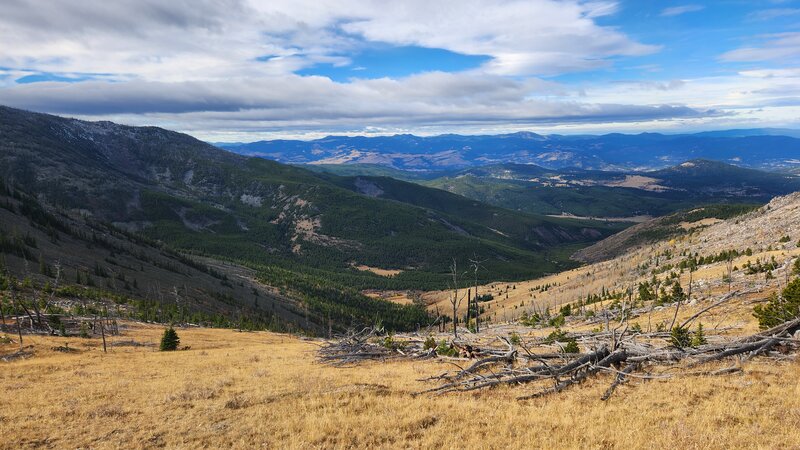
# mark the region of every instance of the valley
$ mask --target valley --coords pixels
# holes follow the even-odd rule
[[[0,108],[0,159],[4,167],[0,192],[0,365],[0,381],[10,389],[0,400],[0,422],[15,424],[8,440],[24,447],[75,445],[109,449],[135,441],[139,447],[274,446],[367,447],[447,446],[452,437],[479,447],[487,435],[494,445],[516,446],[523,439],[554,446],[643,446],[655,436],[690,446],[703,446],[698,429],[714,425],[719,447],[783,446],[795,441],[796,415],[787,412],[776,429],[775,406],[795,411],[793,391],[800,327],[793,300],[800,273],[800,187],[795,176],[698,159],[651,171],[605,171],[506,164],[421,175],[397,169],[361,165],[306,168],[236,155],[167,130],[78,121]],[[177,332],[176,351],[161,351],[165,329]],[[65,413],[72,419],[66,427],[55,424]],[[758,396],[759,402],[741,403],[742,396]]]
[[[800,0],[740,1],[504,0],[434,1],[80,0],[4,0],[0,18],[0,450],[79,449],[800,449]]]
[[[290,334],[177,326],[183,351],[155,352],[164,325],[121,319],[117,332],[103,337],[93,331],[86,337],[25,334],[20,344],[10,332],[0,344],[0,381],[9,389],[0,399],[2,422],[16,425],[4,437],[25,447],[75,445],[109,448],[135,443],[136,447],[213,446],[248,448],[255,444],[270,446],[372,447],[447,446],[456,438],[462,445],[480,446],[491,438],[493,445],[516,446],[521,440],[556,447],[590,446],[643,447],[657,439],[692,447],[750,448],[754,446],[789,447],[796,441],[798,423],[796,338],[783,339],[784,346],[758,356],[730,357],[701,364],[650,362],[643,373],[634,373],[608,397],[609,385],[619,378],[615,371],[602,372],[562,391],[538,398],[524,398],[551,383],[522,382],[471,392],[427,393],[442,376],[483,361],[482,356],[411,356],[425,339],[503,353],[508,346],[537,355],[554,365],[582,356],[617,332],[616,338],[631,348],[665,348],[674,355],[703,351],[759,333],[760,326],[752,311],[799,274],[800,195],[774,199],[766,206],[709,226],[697,220],[684,236],[632,249],[621,257],[531,281],[479,286],[480,292],[494,297],[480,304],[499,319],[485,322],[479,333],[462,326],[454,342],[450,328],[378,335],[364,342],[381,357],[343,365],[326,362],[321,349],[350,338],[309,339]],[[704,324],[706,344],[680,349],[672,346],[664,324],[677,320]],[[645,300],[641,285],[656,278],[664,286],[676,282],[691,294],[676,304],[671,287],[654,300]],[[576,342],[581,355],[565,353],[563,342],[548,340],[559,329]],[[742,250],[730,259],[735,267],[729,282],[723,278],[728,272],[727,258],[717,258],[721,251]],[[682,249],[690,246],[700,257],[690,274]],[[445,302],[446,292],[424,294],[430,309]],[[752,273],[744,268],[774,260],[774,267]],[[503,369],[499,366],[476,378],[483,379]],[[710,427],[716,430],[711,441],[705,433]],[[630,298],[624,292],[632,286],[637,287]]]

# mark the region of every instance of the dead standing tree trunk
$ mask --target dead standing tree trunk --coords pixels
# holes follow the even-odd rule
[[[449,286],[451,290],[450,302],[453,308],[453,326],[454,340],[458,339],[457,326],[458,319],[457,312],[463,298],[463,295],[459,295],[458,280],[459,276],[457,268],[457,262],[454,257],[450,267],[451,283],[453,283]]]
[[[12,304],[15,312],[17,329],[18,333],[20,350],[22,350],[23,346],[23,339],[21,330],[22,326],[20,321],[20,317],[19,308],[17,304],[15,288],[16,288],[12,283],[10,286]]]
[[[477,275],[479,270],[483,267],[482,264],[487,260],[479,260],[477,257],[473,257],[470,261],[470,267],[472,268],[474,277],[474,287],[475,287],[473,300],[473,304],[475,308],[476,332],[480,332],[480,314],[478,286],[478,279]]]
[[[672,330],[676,322],[681,304],[682,299],[679,297],[677,300],[677,302],[673,318],[670,324],[669,330]],[[689,285],[688,289],[687,302],[691,301],[691,296],[693,277],[694,268],[690,266],[689,277]]]

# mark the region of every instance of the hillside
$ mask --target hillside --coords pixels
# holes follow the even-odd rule
[[[467,169],[454,175],[440,177],[421,183],[498,206],[514,210],[558,215],[563,214],[578,216],[603,217],[660,216],[679,210],[712,203],[763,203],[775,196],[788,194],[800,189],[800,178],[780,173],[766,172],[708,160],[691,160],[678,165],[656,171],[642,172],[597,171],[573,168],[554,170],[533,166],[506,164]]]
[[[301,265],[323,272],[336,272],[350,276],[355,284],[380,286],[388,282],[385,278],[351,271],[351,264],[404,270],[395,283],[431,283],[431,275],[445,271],[450,258],[479,253],[524,269],[509,273],[499,271],[491,277],[517,278],[556,269],[540,256],[543,250],[564,254],[559,246],[583,244],[611,234],[616,228],[597,223],[552,220],[502,210],[507,225],[485,216],[479,219],[433,205],[441,192],[408,184],[397,184],[395,200],[390,202],[346,187],[347,179],[315,173],[258,158],[246,158],[223,151],[187,136],[155,128],[128,127],[104,122],[92,123],[4,108],[0,110],[0,176],[49,202],[76,211],[85,211],[100,219],[196,254],[285,267]],[[555,258],[556,264],[567,263],[566,258]],[[400,194],[403,189],[413,190],[413,194]]]
[[[44,207],[29,195],[0,183],[0,272],[26,280],[34,294],[48,286],[56,290],[63,310],[88,302],[107,301],[108,308],[114,308],[122,315],[146,321],[166,322],[176,320],[219,326],[241,326],[282,330],[315,329],[314,323],[307,320],[300,302],[256,281],[255,271],[213,260],[201,260],[184,255],[168,247],[83,216],[73,216],[53,208]],[[6,275],[0,275],[4,285],[8,282]]]
[[[229,153],[182,134],[152,127],[130,127],[107,122],[88,122],[0,107],[0,175],[7,184],[34,197],[46,207],[60,208],[71,217],[84,216],[193,256],[221,260],[248,267],[260,282],[286,293],[310,309],[311,321],[321,327],[330,318],[340,326],[357,319],[362,322],[373,321],[376,313],[403,316],[392,324],[407,326],[426,321],[422,312],[370,300],[357,292],[366,288],[430,289],[445,286],[447,267],[452,257],[465,258],[477,254],[496,262],[485,279],[521,279],[574,266],[568,256],[579,248],[617,232],[621,226],[595,222],[555,219],[503,210],[418,185],[381,179],[391,199],[357,188],[352,178],[317,173],[258,158],[249,158]],[[384,276],[380,270],[392,270],[395,276]]]
[[[738,213],[727,219],[709,218],[714,211],[694,210],[657,220],[652,224],[642,224],[582,252],[578,256],[594,262],[579,268],[520,283],[494,283],[480,287],[480,292],[492,295],[493,299],[482,304],[485,314],[483,321],[505,322],[549,308],[553,314],[564,304],[580,304],[586,315],[580,314],[571,319],[575,326],[584,327],[597,322],[588,311],[596,311],[613,303],[618,309],[624,295],[631,288],[636,300],[638,287],[659,285],[667,287],[666,304],[657,308],[659,320],[665,320],[665,308],[670,304],[668,288],[676,282],[682,286],[683,292],[689,291],[689,266],[694,265],[691,303],[681,311],[682,318],[718,299],[731,289],[742,293],[736,304],[709,315],[711,320],[734,322],[730,326],[739,331],[752,331],[758,327],[752,315],[752,306],[787,284],[793,276],[793,265],[800,253],[800,192],[776,198],[766,205],[742,214],[750,208],[727,211],[726,215]],[[620,239],[643,233],[641,229],[660,225],[654,236],[645,241],[619,243]],[[447,292],[425,294],[433,308],[447,306]],[[730,257],[730,285],[728,281],[728,257]],[[644,312],[653,307],[644,302]],[[663,234],[664,229],[673,230],[671,234]]]
[[[685,235],[689,231],[704,227],[748,212],[757,209],[758,205],[746,204],[720,204],[718,205],[708,205],[681,211],[634,225],[606,239],[580,250],[573,255],[574,259],[586,263],[593,263],[612,259],[638,247]]]
[[[365,164],[389,166],[398,169],[421,170],[449,170],[504,163],[535,164],[551,169],[578,167],[585,169],[622,170],[626,171],[661,168],[694,159],[706,159],[738,163],[749,167],[771,169],[792,167],[800,149],[800,138],[791,130],[782,135],[777,130],[732,130],[731,133],[720,132],[670,135],[655,133],[644,133],[633,135],[615,133],[598,136],[588,135],[542,135],[530,132],[521,132],[509,134],[466,136],[451,134],[426,137],[403,135],[370,137],[358,136],[332,136],[310,141],[288,140],[261,141],[250,143],[217,144],[232,151],[249,156],[258,156],[291,164]]]

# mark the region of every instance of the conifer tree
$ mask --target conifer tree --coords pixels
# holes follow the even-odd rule
[[[171,325],[164,333],[161,340],[159,349],[162,351],[172,351],[177,350],[180,340],[176,332]]]
[[[693,334],[692,339],[691,346],[696,347],[707,344],[707,340],[704,333],[704,329],[702,323],[698,323],[697,331]]]

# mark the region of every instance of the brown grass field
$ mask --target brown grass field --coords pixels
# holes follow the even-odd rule
[[[452,369],[450,364],[437,360],[374,362],[351,368],[334,368],[315,362],[315,351],[320,342],[266,332],[244,333],[229,330],[196,328],[178,329],[183,344],[192,349],[174,352],[155,351],[163,327],[131,323],[114,341],[148,343],[154,346],[114,346],[104,355],[98,339],[68,339],[74,353],[55,352],[52,347],[64,345],[66,338],[25,336],[25,344],[34,346],[32,358],[0,363],[0,448],[586,448],[800,448],[800,362],[750,362],[742,374],[723,376],[680,376],[664,380],[632,380],[605,403],[599,398],[612,379],[609,374],[562,393],[536,400],[518,401],[515,396],[528,392],[528,387],[500,388],[474,394],[412,395],[430,385],[417,379]],[[17,343],[0,345],[0,355],[16,351]]]

